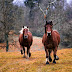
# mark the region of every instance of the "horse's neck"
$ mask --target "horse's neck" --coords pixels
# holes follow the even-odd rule
[[[53,39],[53,37],[51,36],[49,37],[47,37],[48,42],[49,41],[52,41]]]
[[[53,41],[55,42],[56,37],[54,31],[52,31],[52,35],[51,36]]]

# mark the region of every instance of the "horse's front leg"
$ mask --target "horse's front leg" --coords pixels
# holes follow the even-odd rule
[[[49,52],[49,60],[51,63],[52,59],[50,55],[52,51],[53,50],[48,50]]]
[[[56,62],[55,60],[59,60],[59,57],[57,55],[57,47],[55,47],[54,51],[53,49],[54,53],[54,58],[53,63],[57,63]]]
[[[25,55],[25,48],[23,46],[24,54],[23,58],[27,57]]]
[[[48,50],[49,49],[45,48],[46,56],[46,64],[49,64],[49,57]]]
[[[22,55],[23,54],[23,50],[22,52],[23,47],[20,45],[20,50]]]
[[[30,50],[30,46],[28,46],[27,49],[27,57],[29,58],[31,55]]]

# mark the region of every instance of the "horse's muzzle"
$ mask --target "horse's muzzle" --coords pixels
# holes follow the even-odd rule
[[[28,37],[28,35],[24,35],[24,39],[27,39]]]
[[[47,36],[51,36],[51,31],[47,31]]]

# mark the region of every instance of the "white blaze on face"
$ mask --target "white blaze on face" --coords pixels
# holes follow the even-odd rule
[[[21,35],[22,33],[23,35],[23,30],[26,29],[28,29],[29,32],[29,28],[26,27],[28,26],[24,26],[24,28],[23,28],[19,31]]]
[[[26,27],[28,26],[24,26],[24,29],[28,29],[29,32],[29,28]]]
[[[27,30],[27,26],[24,26],[24,30],[26,28]]]

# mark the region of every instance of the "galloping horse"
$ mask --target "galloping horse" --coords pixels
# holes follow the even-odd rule
[[[53,23],[52,22],[52,21],[47,22],[46,20],[46,23],[44,27],[45,27],[45,34],[43,35],[42,42],[44,46],[46,54],[46,64],[49,64],[49,60],[51,63],[52,59],[50,55],[53,49],[54,54],[53,52],[54,58],[53,63],[56,63],[55,59],[56,60],[60,59],[59,58],[57,55],[57,49],[60,42],[60,37],[59,33],[55,30],[52,30]]]
[[[27,47],[27,57],[29,58],[31,55],[30,51],[30,47],[32,44],[33,40],[32,33],[30,32],[28,27],[27,26],[23,26],[22,30],[20,32],[19,41],[21,50],[21,54],[23,54],[22,49],[24,50],[24,58],[25,56],[25,47]]]

